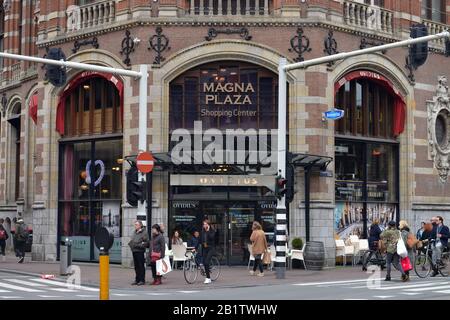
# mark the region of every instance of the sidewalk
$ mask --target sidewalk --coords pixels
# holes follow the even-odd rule
[[[297,269],[287,270],[285,274],[285,279],[276,279],[276,275],[275,271],[265,271],[265,277],[250,276],[247,267],[243,266],[222,266],[220,278],[210,285],[203,285],[203,279],[199,273],[196,284],[186,284],[182,270],[174,270],[163,278],[163,285],[159,286],[152,286],[153,289],[158,291],[172,289],[189,291],[190,290],[198,290],[212,288],[226,288],[235,287],[258,286],[295,283],[302,283],[332,281],[336,281],[354,279],[367,279],[368,274],[361,271],[361,266],[353,267],[349,266],[345,267],[338,267],[330,269],[325,269],[321,271],[306,271],[302,269]],[[26,258],[24,263],[19,264],[16,257],[11,255],[6,257],[6,262],[0,262],[0,272],[5,272],[26,275],[40,276],[43,274],[51,274],[62,280],[68,278],[65,276],[60,276],[59,271],[60,267],[59,262],[34,262],[30,261],[30,256]],[[110,265],[110,288],[119,289],[128,289],[133,288],[138,290],[141,288],[149,289],[147,286],[136,287],[131,285],[135,275],[134,269],[129,268],[125,268],[119,265]],[[81,284],[96,287],[99,285],[99,267],[97,263],[73,263],[81,268]],[[148,283],[151,279],[151,270],[147,267],[146,274],[146,280]]]

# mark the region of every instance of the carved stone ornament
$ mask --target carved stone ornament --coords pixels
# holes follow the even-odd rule
[[[430,154],[435,167],[438,170],[440,182],[446,183],[448,179],[450,171],[450,99],[446,76],[438,76],[438,84],[436,88],[436,94],[431,101],[427,101],[427,112],[428,138]]]

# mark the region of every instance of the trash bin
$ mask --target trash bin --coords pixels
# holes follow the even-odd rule
[[[60,275],[67,275],[69,266],[72,264],[72,257],[71,250],[72,250],[71,246],[72,246],[71,242],[67,237],[66,239],[61,241],[60,246]]]

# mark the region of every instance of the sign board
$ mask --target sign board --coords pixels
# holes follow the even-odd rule
[[[140,172],[145,174],[148,173],[152,172],[154,165],[154,159],[150,152],[143,152],[138,155],[138,156],[136,160],[137,167],[139,171]]]
[[[344,110],[338,109],[333,109],[328,111],[327,111],[323,113],[323,115],[324,119],[331,120],[337,120],[343,118],[345,113]]]

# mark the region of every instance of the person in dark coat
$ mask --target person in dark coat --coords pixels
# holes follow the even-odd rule
[[[202,262],[201,244],[200,233],[199,231],[195,230],[191,238],[188,242],[188,248],[194,248],[192,249],[196,252],[196,256],[195,256],[197,264],[201,264]]]
[[[204,283],[207,284],[211,283],[210,272],[210,265],[211,259],[215,254],[215,230],[211,226],[208,219],[203,220],[203,226],[200,238],[202,246],[202,253],[206,276]]]
[[[6,246],[6,241],[9,237],[8,233],[7,232],[2,223],[4,222],[0,223],[0,249],[2,257],[2,261],[5,262],[6,260],[5,250]]]
[[[438,268],[443,250],[448,246],[448,240],[450,236],[450,231],[448,227],[444,225],[442,216],[438,216],[434,218],[434,222],[435,227],[434,227],[432,232],[431,239],[436,240],[432,246],[432,256],[433,268],[434,268],[432,276],[436,276],[438,273]]]
[[[136,220],[134,224],[135,229],[130,240],[129,245],[132,252],[136,276],[135,281],[131,284],[140,286],[145,284],[145,251],[149,244],[149,239],[147,229],[143,226],[142,221]]]
[[[370,227],[369,237],[368,242],[369,240],[369,246],[371,250],[377,250],[378,246],[378,242],[379,242],[382,231],[379,225],[379,220],[375,219]]]
[[[19,217],[17,220],[15,227],[15,231],[14,234],[16,255],[19,259],[18,263],[23,263],[23,262],[25,258],[25,245],[27,240],[28,234],[28,232],[25,224],[23,218]]]
[[[161,227],[157,224],[152,225],[152,238],[150,248],[151,265],[153,280],[152,285],[160,285],[163,283],[161,282],[162,276],[157,274],[156,267],[156,261],[165,257],[165,241]]]

